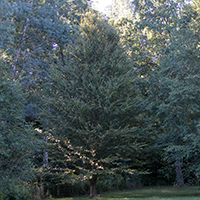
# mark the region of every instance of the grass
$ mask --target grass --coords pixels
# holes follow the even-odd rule
[[[100,197],[94,198],[91,200],[200,200],[200,187],[186,187],[186,186],[181,188],[165,187],[147,187],[140,189],[131,190],[119,191],[103,193]],[[84,196],[80,197],[72,197],[68,198],[52,199],[50,200],[90,200],[92,199],[87,196]]]

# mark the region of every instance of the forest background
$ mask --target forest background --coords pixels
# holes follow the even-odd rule
[[[173,185],[178,186],[199,184],[200,166],[200,136],[199,132],[200,108],[200,87],[199,83],[200,71],[200,33],[200,0],[189,1],[181,0],[131,0],[116,0],[108,10],[107,15],[98,12],[91,7],[91,2],[82,0],[32,0],[28,1],[20,0],[1,0],[0,7],[0,68],[0,199],[26,199],[43,198],[51,196],[60,197],[87,193],[92,197],[103,191],[157,185]]]

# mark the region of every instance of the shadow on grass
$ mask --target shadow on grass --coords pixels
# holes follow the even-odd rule
[[[89,198],[88,196],[76,197],[67,198],[53,199],[56,200],[159,200],[200,200],[200,187],[188,187],[183,187],[178,188],[170,187],[146,187],[139,189],[132,190],[114,191],[101,194],[101,196],[96,198]]]

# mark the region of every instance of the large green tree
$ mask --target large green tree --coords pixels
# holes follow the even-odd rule
[[[138,92],[134,83],[134,67],[124,48],[120,45],[119,38],[114,29],[105,21],[98,18],[95,14],[89,13],[82,20],[80,27],[80,33],[76,43],[66,50],[69,58],[64,66],[60,63],[56,65],[52,65],[52,70],[48,77],[49,82],[43,90],[45,103],[48,108],[47,117],[49,121],[49,126],[52,136],[58,138],[60,147],[65,153],[62,159],[64,163],[70,159],[69,155],[73,154],[70,161],[75,163],[68,172],[72,172],[76,175],[84,174],[84,178],[90,180],[90,197],[96,196],[96,183],[99,177],[104,174],[121,173],[134,173],[134,166],[128,165],[139,162],[138,156],[142,145],[137,129],[138,123],[137,94]]]

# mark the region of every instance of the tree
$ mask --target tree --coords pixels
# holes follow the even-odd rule
[[[173,163],[176,170],[177,185],[182,185],[184,181],[183,182],[182,166],[189,159],[190,155],[194,158],[194,153],[190,152],[196,152],[198,148],[197,144],[192,138],[198,139],[197,123],[198,119],[198,104],[194,102],[194,96],[198,97],[198,88],[194,77],[197,72],[194,62],[198,63],[198,58],[196,50],[198,49],[198,38],[195,33],[199,29],[197,25],[198,17],[198,1],[194,1],[193,9],[190,4],[185,4],[185,1],[148,1],[133,1],[133,14],[132,19],[121,19],[114,22],[119,29],[123,43],[128,46],[131,55],[138,54],[137,61],[138,75],[139,77],[138,86],[141,90],[143,99],[140,104],[144,106],[143,115],[143,121],[148,122],[149,127],[142,129],[148,133],[149,144],[153,144],[154,148],[166,151],[164,157],[166,162]],[[199,162],[197,156],[195,162]],[[189,170],[183,170],[185,172]]]
[[[68,42],[73,40],[73,26],[78,24],[80,20],[81,15],[87,7],[87,3],[83,1],[79,0],[73,2],[60,0],[56,2],[51,0],[41,1],[21,2],[20,0],[15,0],[11,6],[19,8],[17,9],[12,8],[13,10],[10,17],[12,19],[15,29],[15,33],[14,37],[15,41],[15,52],[13,66],[14,75],[16,80],[23,82],[26,87],[31,88],[34,92],[39,82],[45,78],[49,63],[54,62],[53,56],[54,52],[53,49],[56,48],[60,50],[57,55],[61,58],[63,63],[65,62],[65,58],[63,56],[63,44],[67,44]]]
[[[165,151],[165,159],[175,164],[173,164],[176,174],[176,181],[177,185],[184,185],[183,163],[190,160],[190,154],[193,158],[194,153],[198,150],[198,146],[194,140],[199,141],[198,131],[199,111],[199,90],[197,78],[198,76],[198,66],[199,58],[197,48],[198,50],[198,35],[196,31],[198,27],[194,27],[195,21],[199,21],[196,14],[189,4],[182,9],[182,16],[180,20],[179,28],[174,29],[171,33],[171,39],[160,61],[159,69],[152,73],[150,80],[151,89],[150,90],[152,94],[149,95],[147,101],[152,102],[149,107],[154,111],[154,124],[156,120],[158,125],[157,134],[157,144],[163,146]],[[188,18],[188,10],[190,14]],[[187,17],[187,21],[183,20]],[[196,160],[195,162],[200,162]]]
[[[1,72],[0,79],[0,120],[0,186],[0,198],[5,199],[16,198],[25,199],[31,198],[31,192],[29,188],[34,177],[34,172],[32,160],[33,155],[39,147],[41,143],[36,136],[36,132],[31,125],[26,124],[25,119],[23,112],[23,108],[24,104],[25,96],[22,91],[22,88],[19,84],[12,81],[12,77],[7,76]],[[4,67],[1,65],[2,69]]]
[[[36,136],[37,134],[32,125],[25,123],[24,107],[26,103],[27,94],[24,93],[22,85],[18,82],[13,82],[12,69],[12,60],[13,62],[16,48],[15,43],[16,30],[13,15],[16,11],[15,2],[2,1],[1,3],[0,22],[1,20],[0,28],[2,32],[0,46],[1,46],[0,55],[0,65],[1,69],[0,76],[0,199],[32,199],[32,182],[35,177],[35,172],[33,164],[33,157],[35,152],[41,148],[41,139]]]
[[[49,82],[50,88],[44,87],[43,92],[44,100],[49,109],[46,115],[50,122],[49,129],[53,137],[60,139],[59,145],[61,150],[65,151],[65,157],[63,157],[63,163],[71,158],[74,163],[68,173],[72,173],[77,176],[83,174],[85,179],[89,179],[90,183],[90,197],[96,196],[96,183],[99,177],[103,174],[108,174],[125,172],[135,173],[133,167],[129,166],[131,160],[138,161],[137,154],[141,149],[142,145],[137,128],[137,115],[138,111],[137,106],[137,90],[134,86],[134,70],[130,68],[132,63],[125,51],[120,45],[118,36],[113,28],[109,26],[107,22],[98,18],[95,14],[89,13],[82,19],[80,26],[80,34],[77,39],[77,43],[73,44],[71,48],[64,50],[69,54],[69,58],[64,66],[62,64],[52,65],[52,70],[49,76]],[[66,149],[71,149],[67,154]],[[50,99],[46,98],[48,95]]]

